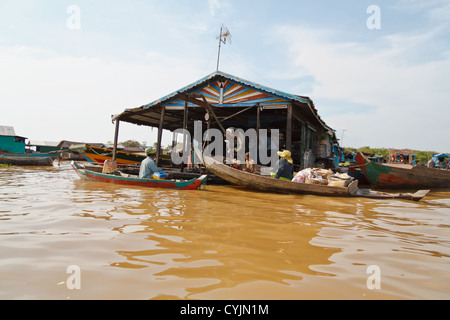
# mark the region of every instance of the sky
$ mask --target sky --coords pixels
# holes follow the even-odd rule
[[[131,0],[127,1],[107,0],[86,1],[82,0],[0,0],[0,125],[13,126],[16,134],[34,140],[54,141],[107,142],[114,139],[114,126],[110,116],[152,102],[216,71],[220,25],[226,26],[232,35],[232,41],[222,45],[219,70],[278,90],[311,98],[321,117],[336,133],[343,147],[404,148],[442,152],[450,152],[450,0],[344,0],[340,1],[266,0]],[[119,141],[134,140],[151,145],[156,141],[157,128],[120,123]],[[163,145],[169,145],[172,136],[164,133]]]

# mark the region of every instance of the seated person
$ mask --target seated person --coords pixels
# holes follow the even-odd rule
[[[290,151],[286,150],[282,150],[284,151],[279,151],[277,152],[280,157],[277,167],[278,169],[276,173],[272,173],[272,176],[276,179],[286,180],[291,181],[293,177],[293,160],[292,160]]]
[[[139,178],[145,178],[150,179],[152,178],[154,173],[157,172],[161,171],[161,169],[157,167],[156,163],[154,161],[151,156],[152,150],[151,148],[147,148],[145,151],[147,155],[147,156],[141,163],[140,167]]]
[[[249,153],[248,151],[245,155],[245,164],[243,170],[247,172],[254,173],[255,171],[255,164],[253,160],[249,158]]]

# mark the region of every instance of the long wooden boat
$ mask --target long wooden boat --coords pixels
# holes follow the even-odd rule
[[[103,148],[89,145],[85,145],[84,154],[87,161],[99,164],[103,164],[107,160],[112,160],[113,149],[107,148]],[[116,161],[118,166],[125,165],[136,165],[141,163],[147,156],[143,153],[142,154],[138,153],[128,152],[120,150],[116,150]],[[160,155],[160,167],[166,167],[171,165],[170,155]]]
[[[124,185],[144,187],[155,188],[164,188],[184,190],[197,190],[206,180],[207,175],[203,175],[197,178],[182,181],[180,180],[163,179],[165,180],[155,179],[142,179],[134,175],[126,174],[119,172],[119,175],[102,173],[88,170],[81,165],[73,161],[71,163],[73,168],[82,180],[91,181],[103,182]]]
[[[267,176],[251,173],[236,169],[213,159],[202,154],[200,150],[196,149],[195,152],[202,160],[205,167],[208,171],[235,185],[244,187],[258,191],[289,194],[309,194],[327,196],[358,197],[390,199],[402,199],[420,201],[430,190],[420,190],[415,193],[393,193],[379,192],[368,189],[358,189],[358,180],[352,181],[347,187],[343,187],[315,184],[301,183],[276,179]]]
[[[30,153],[14,153],[4,152],[0,152],[0,156],[5,157],[11,157],[30,158],[52,158],[53,160],[57,158],[60,153],[59,151],[53,151],[55,152],[43,153],[38,152]]]
[[[52,166],[53,164],[54,158],[50,157],[30,157],[32,156],[10,155],[6,156],[3,154],[1,155],[0,156],[0,164],[12,165],[23,166]]]
[[[362,170],[367,179],[374,188],[395,189],[427,188],[431,189],[438,188],[450,188],[450,170],[431,168],[419,165],[401,164],[378,164],[370,161],[361,153],[359,151],[355,158],[355,160]]]

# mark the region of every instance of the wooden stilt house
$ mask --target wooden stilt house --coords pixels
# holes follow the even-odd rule
[[[111,116],[116,125],[114,142],[118,142],[119,123],[123,121],[129,123],[159,128],[157,156],[161,148],[162,129],[173,131],[177,129],[186,128],[193,137],[194,121],[202,121],[204,129],[209,128],[216,128],[222,131],[229,127],[245,129],[254,128],[257,132],[261,129],[278,129],[280,134],[279,148],[290,150],[297,170],[306,166],[305,154],[308,150],[314,160],[329,159],[337,142],[334,131],[320,118],[312,100],[307,97],[290,94],[266,87],[223,72],[217,71],[177,91],[148,104],[135,108],[125,110],[121,113]]]
[[[15,133],[15,129],[11,126],[0,126],[0,153],[4,152],[21,154],[25,152],[25,143],[26,137],[18,136]]]

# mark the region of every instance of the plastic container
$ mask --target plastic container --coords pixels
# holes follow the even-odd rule
[[[153,175],[153,179],[155,179],[162,180],[167,178],[167,174],[165,172],[161,171],[159,172],[155,172]]]

